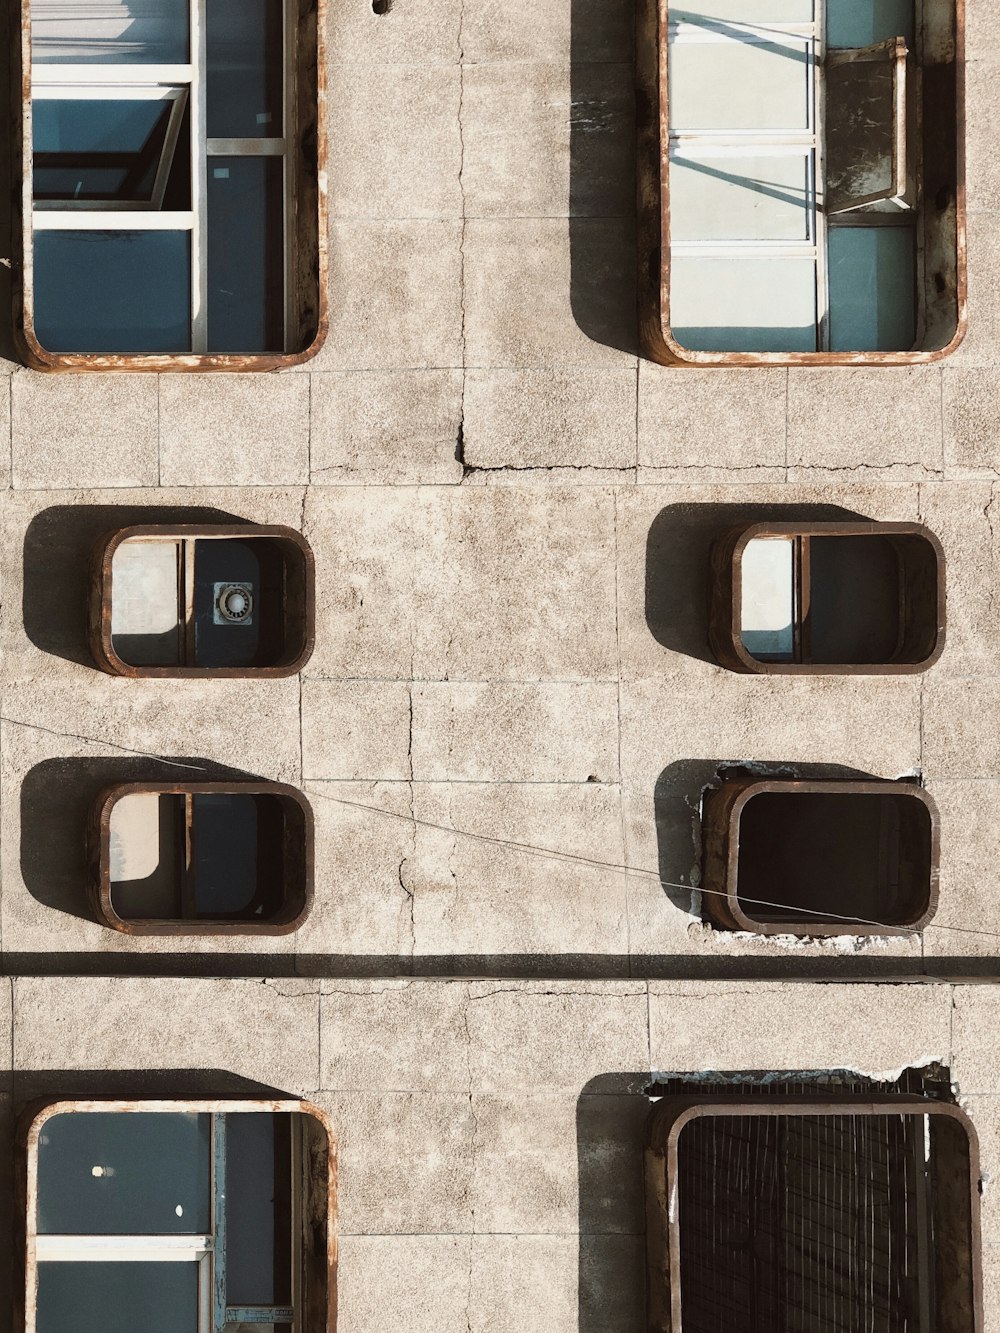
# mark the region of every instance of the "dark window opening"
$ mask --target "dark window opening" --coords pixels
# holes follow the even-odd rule
[[[289,673],[300,669],[311,649],[314,617],[311,553],[301,537],[290,529],[242,528],[132,528],[108,537],[95,555],[96,587],[91,637],[98,664],[118,674]]]
[[[933,916],[938,901],[938,814],[930,797],[918,786],[906,782],[765,780],[748,775],[734,776],[706,794],[703,811],[705,912],[716,925],[768,934],[787,932],[805,935],[888,934],[922,929]]]
[[[312,820],[306,801],[297,791],[274,784],[216,784],[169,788],[161,784],[135,784],[110,789],[99,797],[94,816],[96,880],[94,887],[96,912],[104,923],[133,934],[284,933],[298,927],[309,910],[312,888]]]
[[[649,1221],[650,1328],[663,1333],[755,1333],[759,1330],[823,1329],[825,1333],[853,1333],[870,1328],[885,1333],[975,1333],[981,1327],[978,1152],[974,1130],[958,1107],[935,1099],[892,1092],[880,1095],[851,1087],[822,1089],[804,1084],[790,1095],[759,1088],[690,1089],[690,1095],[664,1097],[650,1121],[646,1161]]]
[[[919,525],[862,523],[758,524],[728,532],[715,544],[710,638],[719,662],[737,671],[768,670],[914,671],[926,669],[941,654],[944,638],[944,557],[937,539]]]

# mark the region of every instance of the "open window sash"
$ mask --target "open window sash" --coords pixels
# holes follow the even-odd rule
[[[909,148],[909,90],[912,82],[909,53],[904,37],[895,37],[865,48],[829,51],[824,65],[826,104],[826,214],[840,215],[883,203],[903,211],[915,208],[915,172]]]

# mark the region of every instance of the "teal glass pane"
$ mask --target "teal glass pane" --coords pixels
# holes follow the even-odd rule
[[[284,1304],[291,1301],[291,1163],[290,1150],[291,1116],[262,1113],[245,1113],[226,1117],[227,1300],[231,1305]]]
[[[183,353],[191,350],[190,311],[191,270],[190,233],[183,231],[35,231],[34,244],[35,331],[43,347],[52,352],[103,353]]]
[[[32,60],[39,63],[172,64],[187,63],[189,50],[189,0],[31,0]]]
[[[215,353],[245,354],[282,351],[284,347],[284,226],[282,158],[274,157],[211,157],[208,163],[208,351]]]
[[[198,1333],[199,1275],[197,1262],[44,1262],[39,1264],[36,1333]]]
[[[861,48],[901,35],[911,43],[914,39],[914,0],[827,0],[827,41],[829,46],[836,48]]]
[[[174,102],[155,100],[116,100],[36,99],[33,104],[33,198],[42,201],[146,201],[150,199]]]
[[[79,1112],[56,1115],[44,1123],[39,1140],[37,1227],[42,1234],[206,1234],[210,1228],[210,1164],[211,1116],[185,1113]]]
[[[282,0],[210,0],[207,10],[207,132],[209,137],[234,138],[280,138],[283,134],[282,104],[284,76],[282,17]]]
[[[914,346],[916,311],[916,255],[914,230],[906,226],[860,227],[830,227],[828,240],[830,346],[833,351],[908,351]]]

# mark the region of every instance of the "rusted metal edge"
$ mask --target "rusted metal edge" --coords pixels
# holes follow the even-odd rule
[[[87,828],[88,895],[96,918],[100,924],[130,936],[191,937],[280,936],[291,934],[302,926],[313,906],[315,874],[315,839],[314,816],[310,802],[298,788],[282,783],[225,780],[213,782],[128,782],[109,785],[99,791],[91,807]],[[124,918],[113,905],[110,866],[110,824],[113,808],[118,801],[131,794],[192,795],[209,794],[270,795],[293,802],[301,812],[303,820],[301,882],[298,886],[285,886],[284,903],[297,899],[301,902],[298,910],[284,919],[258,920],[204,920]]]
[[[311,657],[315,644],[315,560],[311,547],[301,533],[281,525],[233,524],[187,524],[133,525],[111,531],[98,540],[92,552],[88,617],[88,640],[96,665],[109,674],[134,678],[283,678],[299,673]],[[115,552],[123,542],[135,537],[184,540],[213,539],[247,540],[256,539],[275,539],[295,548],[303,563],[303,613],[299,648],[287,662],[274,666],[254,667],[138,666],[123,661],[114,649],[112,635],[112,565]]]
[[[714,541],[710,557],[709,645],[719,664],[736,673],[766,675],[906,675],[923,673],[940,659],[946,644],[946,558],[941,541],[932,531],[920,523],[866,521],[854,522],[761,522],[729,528]],[[802,536],[839,537],[861,536],[914,537],[925,541],[934,555],[936,599],[936,635],[933,649],[919,661],[852,664],[825,663],[765,662],[754,658],[743,645],[741,631],[742,555],[748,543],[756,537]]]
[[[21,1112],[15,1130],[15,1229],[14,1246],[21,1280],[14,1283],[14,1326],[18,1333],[35,1333],[38,1279],[37,1242],[37,1177],[39,1138],[46,1122],[58,1114],[89,1112],[148,1112],[210,1114],[247,1113],[298,1114],[313,1120],[322,1151],[308,1153],[309,1180],[312,1185],[309,1214],[318,1222],[322,1240],[320,1255],[303,1242],[303,1267],[308,1269],[303,1287],[306,1299],[302,1322],[303,1333],[336,1333],[338,1309],[337,1303],[338,1249],[337,1224],[338,1196],[338,1146],[331,1119],[323,1109],[310,1101],[290,1098],[218,1099],[126,1099],[112,1098],[50,1099],[33,1102]]]
[[[314,213],[317,280],[315,330],[307,346],[298,352],[241,355],[221,354],[142,354],[53,353],[44,348],[35,333],[32,213],[33,173],[31,86],[31,0],[20,0],[20,6],[11,5],[12,50],[19,53],[20,79],[12,78],[14,140],[12,152],[14,170],[20,170],[20,201],[15,196],[11,222],[14,265],[12,288],[14,345],[20,357],[29,368],[44,372],[112,371],[117,372],[264,372],[290,369],[308,362],[321,350],[329,333],[329,249],[327,87],[327,0],[305,0],[300,16],[300,32],[305,29],[316,49],[316,125],[309,130],[315,136],[316,202]]]
[[[678,1143],[682,1131],[693,1119],[709,1117],[842,1116],[926,1116],[953,1123],[963,1136],[968,1158],[968,1175],[947,1179],[944,1186],[952,1191],[947,1203],[959,1206],[968,1203],[967,1219],[960,1222],[962,1241],[968,1252],[968,1319],[955,1309],[955,1322],[938,1333],[984,1333],[979,1141],[975,1127],[960,1107],[947,1103],[904,1095],[865,1099],[853,1096],[837,1099],[803,1093],[795,1097],[767,1098],[727,1098],[667,1097],[655,1105],[647,1122],[645,1160],[645,1194],[647,1229],[647,1270],[648,1326],[650,1333],[682,1333],[681,1234],[683,1223],[678,1210]]]
[[[884,780],[827,780],[765,779],[750,776],[729,780],[705,793],[702,820],[703,873],[703,913],[720,928],[763,935],[832,936],[871,936],[908,935],[923,930],[935,916],[939,902],[940,858],[940,815],[934,799],[925,789],[913,783]],[[753,797],[766,793],[793,793],[893,796],[916,801],[926,809],[930,824],[929,872],[926,900],[919,915],[899,926],[830,919],[769,921],[749,918],[739,902],[738,870],[739,856],[739,820],[744,807]]]
[[[651,360],[671,367],[830,366],[894,366],[936,363],[951,355],[965,339],[969,323],[966,157],[966,0],[955,0],[955,59],[956,209],[955,263],[956,311],[955,331],[945,347],[897,352],[707,352],[688,349],[674,338],[670,322],[670,254],[668,36],[670,0],[637,0],[636,105],[637,161],[638,317],[641,347]]]

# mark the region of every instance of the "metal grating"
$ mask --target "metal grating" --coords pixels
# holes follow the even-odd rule
[[[921,1333],[930,1333],[933,1304],[928,1166],[925,1145],[925,1118],[920,1115],[863,1117],[847,1115],[750,1117],[726,1116],[693,1120],[684,1130],[678,1146],[678,1167],[683,1325],[685,1333]]]

